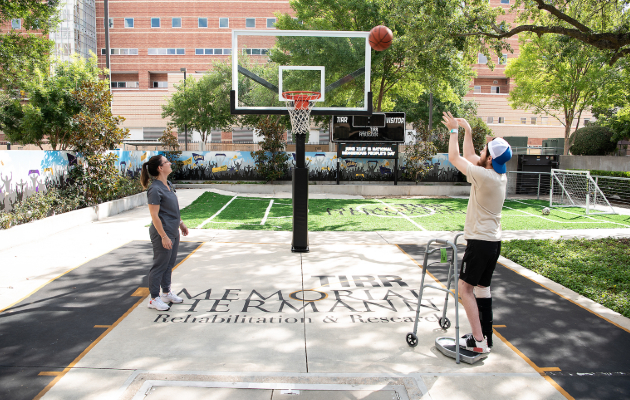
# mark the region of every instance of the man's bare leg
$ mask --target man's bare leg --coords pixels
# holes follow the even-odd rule
[[[476,340],[480,341],[483,340],[484,336],[482,332],[477,302],[473,292],[474,286],[471,285],[460,279],[458,283],[458,293],[462,301],[468,319],[472,329],[472,333]]]

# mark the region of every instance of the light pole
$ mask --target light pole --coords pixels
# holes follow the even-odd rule
[[[180,68],[180,71],[184,73],[184,93],[186,89],[186,77],[187,69],[185,68]],[[187,144],[188,146],[187,133],[187,124],[184,125],[185,131],[185,151],[188,151]]]

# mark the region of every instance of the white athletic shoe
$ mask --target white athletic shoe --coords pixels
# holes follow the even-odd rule
[[[460,348],[461,348],[478,353],[489,353],[490,351],[487,341],[485,337],[480,341],[476,341],[472,333],[470,333],[465,335],[460,338]]]
[[[164,303],[160,297],[155,297],[157,298],[151,299],[149,301],[148,308],[152,308],[161,311],[166,311],[170,309],[170,308],[171,307]]]
[[[182,303],[184,299],[176,295],[171,291],[172,292],[170,292],[166,294],[162,293],[161,298],[163,302],[168,303],[168,302],[175,303]]]

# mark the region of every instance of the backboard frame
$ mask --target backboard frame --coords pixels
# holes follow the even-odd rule
[[[372,93],[370,89],[371,77],[371,48],[368,40],[370,32],[350,31],[324,31],[302,30],[232,30],[232,89],[230,95],[230,106],[232,115],[244,115],[248,114],[261,115],[288,115],[287,107],[243,107],[238,105],[239,95],[238,91],[239,65],[239,47],[238,40],[239,36],[297,36],[320,37],[341,37],[364,38],[365,44],[364,97],[363,107],[357,108],[323,107],[314,107],[310,115],[373,115]],[[285,69],[316,69],[312,66],[281,66]],[[322,70],[322,87],[325,87],[323,68]],[[281,90],[278,95],[281,101],[283,97]],[[325,93],[321,93],[323,97],[318,101],[324,101]]]

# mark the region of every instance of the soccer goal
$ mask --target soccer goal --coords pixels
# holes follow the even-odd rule
[[[587,215],[592,214],[616,214],[613,208],[590,175],[589,171],[579,171],[552,169],[551,174],[550,203],[550,207],[577,207],[584,208]]]

